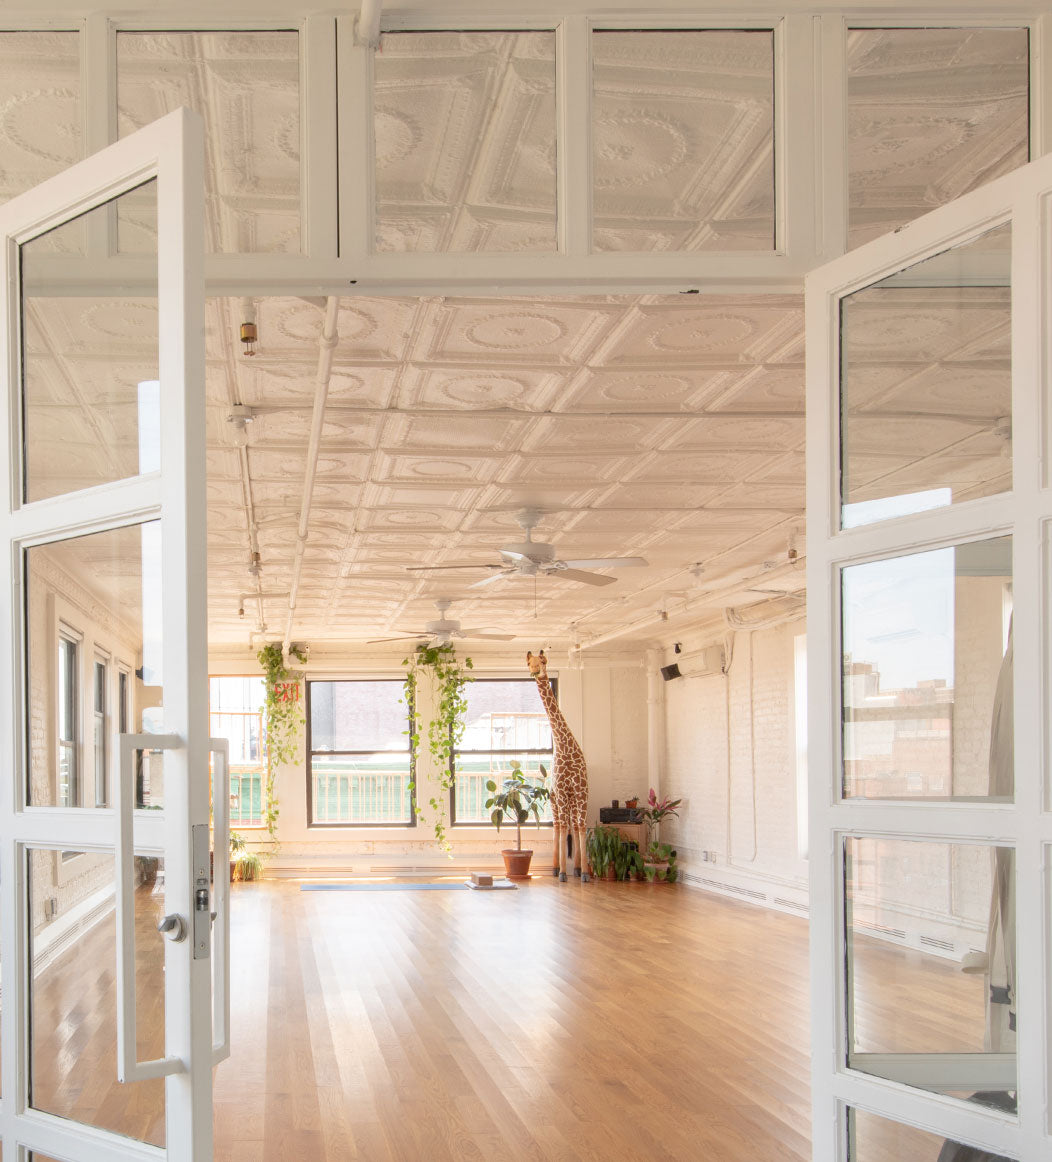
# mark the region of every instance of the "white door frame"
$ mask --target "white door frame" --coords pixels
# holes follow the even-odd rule
[[[1048,868],[1052,845],[1048,771],[1049,603],[1052,515],[1049,468],[1050,211],[1052,207],[1052,157],[1045,157],[817,270],[807,279],[807,512],[811,882],[811,968],[814,1158],[823,1162],[846,1159],[847,1110],[853,1106],[1027,1162],[1052,1156],[1048,1119],[1052,1027],[1050,1023],[1050,901]],[[843,566],[1003,534],[1013,535],[1015,801],[1011,804],[973,802],[943,803],[845,800],[841,794],[840,573]],[[1013,492],[840,531],[839,316],[842,297],[1006,221],[1012,224],[1012,340]],[[843,836],[866,835],[1015,846],[1017,887],[1018,1119],[847,1068]]]
[[[0,285],[0,364],[7,381],[7,405],[0,410],[0,481],[5,482],[9,503],[0,504],[8,566],[0,571],[0,656],[11,661],[0,667],[0,902],[4,978],[2,1095],[0,1122],[5,1158],[22,1160],[30,1149],[75,1162],[154,1159],[205,1162],[212,1157],[212,1000],[211,957],[193,957],[192,941],[165,942],[166,1063],[145,1073],[166,1076],[166,1151],[28,1108],[28,925],[25,845],[120,852],[121,800],[125,801],[125,846],[134,833],[134,847],[165,856],[165,910],[193,920],[192,826],[209,828],[204,433],[203,131],[198,116],[180,109],[0,207],[0,235],[6,274]],[[161,387],[161,470],[28,504],[22,501],[19,245],[155,177],[158,224],[157,284],[159,324],[158,364]],[[133,813],[127,778],[118,781],[109,809],[27,807],[28,743],[26,732],[23,560],[28,547],[159,518],[162,560],[165,729],[174,748],[166,756],[165,810]],[[134,1013],[134,952],[125,946],[119,976],[125,982],[123,1014]],[[132,1062],[124,1063],[128,1076],[144,1075]],[[130,883],[130,850],[124,861]]]

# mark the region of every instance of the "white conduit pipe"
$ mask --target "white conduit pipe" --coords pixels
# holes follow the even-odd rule
[[[381,14],[384,0],[362,0],[361,7],[355,25],[355,44],[374,49],[379,45]]]
[[[288,600],[288,612],[282,645],[283,655],[287,657],[290,646],[304,556],[307,542],[313,490],[317,468],[322,430],[335,350],[339,339],[337,324],[340,301],[338,296],[330,296],[327,300],[319,343],[319,353],[315,391],[300,512]]]
[[[660,672],[663,656],[661,650],[651,649],[646,652],[647,680],[648,744],[648,765],[649,785],[661,798],[665,760],[667,750],[665,682]]]

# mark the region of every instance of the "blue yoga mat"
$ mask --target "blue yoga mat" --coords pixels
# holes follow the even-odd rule
[[[424,883],[409,882],[405,883],[358,883],[354,884],[326,883],[301,884],[300,891],[401,891],[424,890],[467,890],[467,885],[463,883]]]

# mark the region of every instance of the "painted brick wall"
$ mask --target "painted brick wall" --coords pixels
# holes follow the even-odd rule
[[[807,864],[798,854],[794,713],[794,637],[805,631],[800,621],[769,629],[736,633],[729,675],[689,676],[666,683],[667,772],[663,792],[685,800],[680,819],[664,824],[662,838],[676,845],[685,871],[696,874],[731,869],[796,889],[806,888]],[[703,861],[702,851],[715,853],[715,862]]]

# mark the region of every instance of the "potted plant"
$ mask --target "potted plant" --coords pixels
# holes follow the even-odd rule
[[[639,796],[634,794],[625,799],[625,807],[629,809],[634,809],[638,808],[639,800]]]
[[[519,761],[511,760],[511,774],[503,780],[499,791],[495,780],[488,780],[486,786],[490,795],[485,804],[486,809],[491,811],[491,821],[498,831],[506,818],[514,818],[516,826],[516,848],[501,850],[508,879],[528,878],[533,851],[521,849],[521,828],[532,812],[539,828],[541,806],[548,801],[550,794],[547,785],[530,782],[523,773]],[[541,778],[547,780],[547,772],[542,764],[540,768]]]
[[[673,799],[667,796],[659,801],[655,789],[650,787],[647,805],[640,813],[642,820],[646,823],[648,844],[652,846],[658,839],[660,823],[666,817],[678,817],[678,809],[682,803],[682,799]]]
[[[230,882],[261,880],[263,872],[263,862],[260,854],[248,850],[246,838],[238,832],[231,831],[230,836]]]
[[[621,851],[625,844],[618,829],[611,825],[598,824],[588,832],[586,852],[594,878],[619,879],[617,862]]]
[[[644,875],[648,882],[663,882],[674,883],[678,877],[677,852],[668,844],[655,842],[650,843],[643,867]]]

